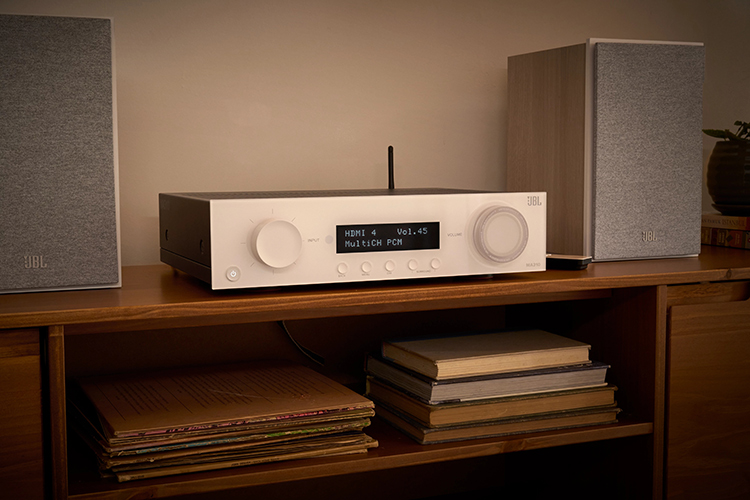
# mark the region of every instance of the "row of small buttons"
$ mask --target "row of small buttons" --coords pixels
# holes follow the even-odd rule
[[[372,262],[366,261],[360,264],[360,269],[362,273],[369,274],[373,269]],[[395,271],[397,266],[393,260],[389,260],[384,263],[384,269],[389,273]],[[349,264],[341,262],[337,266],[337,272],[341,275],[346,274],[349,270]],[[416,271],[419,267],[419,262],[415,259],[410,259],[407,263],[407,268],[412,271]],[[441,261],[434,257],[430,262],[430,268],[434,270],[440,269]]]
[[[225,275],[228,280],[232,282],[235,282],[239,280],[241,276],[241,272],[239,268],[235,266],[231,266],[226,270]],[[373,269],[372,262],[366,261],[360,264],[360,269],[363,274],[369,274]],[[391,273],[396,270],[397,265],[393,260],[389,260],[384,263],[384,268],[386,272]],[[344,275],[348,273],[349,269],[349,265],[345,263],[338,263],[337,270],[340,275]],[[407,263],[407,268],[411,271],[416,271],[419,267],[419,262],[415,259],[410,259]],[[436,258],[430,259],[430,267],[433,271],[439,269],[441,265],[441,261]]]

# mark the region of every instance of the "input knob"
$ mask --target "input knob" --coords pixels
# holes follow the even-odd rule
[[[506,206],[491,206],[481,211],[475,220],[473,235],[473,246],[479,255],[491,262],[498,263],[506,263],[515,260],[525,250],[528,240],[528,225],[522,214],[514,208]]]
[[[298,258],[302,249],[302,237],[297,227],[292,223],[285,220],[271,219],[260,223],[251,235],[251,247],[254,254],[260,261],[272,268],[281,269],[292,265]]]

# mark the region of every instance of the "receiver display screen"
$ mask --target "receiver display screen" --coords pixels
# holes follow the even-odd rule
[[[407,222],[405,223],[371,224],[345,225],[336,226],[336,253],[356,253],[413,250],[440,249],[439,233],[440,226],[439,222]]]

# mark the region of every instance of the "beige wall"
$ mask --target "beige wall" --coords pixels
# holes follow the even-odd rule
[[[513,0],[108,0],[0,0],[1,13],[98,16],[114,18],[115,36],[123,265],[158,263],[158,192],[361,188],[386,187],[387,145],[395,147],[397,187],[504,188],[505,166],[507,56],[578,43],[591,37],[704,42],[707,48],[704,105],[704,127],[725,128],[738,119],[750,120],[750,56],[747,51],[750,4],[749,0]],[[704,141],[704,157],[708,157],[713,140]]]

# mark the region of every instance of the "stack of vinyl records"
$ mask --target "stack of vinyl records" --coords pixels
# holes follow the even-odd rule
[[[262,361],[249,363],[170,370],[157,372],[80,378],[70,383],[68,401],[71,426],[96,454],[101,475],[124,481],[293,459],[363,453],[379,444],[363,432],[374,413],[372,402],[330,379],[300,365],[278,361]]]
[[[606,382],[608,364],[589,360],[590,345],[541,330],[521,330],[462,335],[447,337],[383,341],[381,356],[369,356],[367,360],[367,397],[375,401],[377,415],[422,444],[426,444],[615,423],[620,410],[615,401],[616,387]]]

